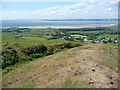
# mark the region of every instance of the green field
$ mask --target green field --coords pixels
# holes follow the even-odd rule
[[[98,36],[104,38],[110,39],[108,38],[114,39],[118,39],[118,35],[114,35],[105,34]]]

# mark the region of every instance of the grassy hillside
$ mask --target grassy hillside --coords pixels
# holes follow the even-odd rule
[[[11,72],[8,73],[3,76],[3,87],[8,88],[54,88],[117,88],[118,80],[118,51],[117,53],[118,48],[116,47],[108,46],[101,44],[93,44],[95,45],[90,44],[88,45],[86,45],[74,48],[61,52],[48,56],[41,58],[35,61],[31,61],[31,62],[16,69]]]
[[[117,81],[118,75],[117,77],[118,69],[118,37],[117,28],[116,26],[114,27],[109,27],[111,28],[106,27],[76,29],[56,29],[52,28],[40,29],[18,28],[7,28],[2,30],[2,42],[0,42],[1,47],[2,45],[2,50],[1,55],[2,53],[3,83],[3,87],[24,88],[59,88],[88,88],[93,87],[91,88],[106,87],[117,87],[118,79]],[[84,41],[86,36],[87,40],[100,41],[98,45],[94,43],[96,42],[87,41],[89,42]],[[107,42],[103,42],[101,41],[103,40],[107,40]]]

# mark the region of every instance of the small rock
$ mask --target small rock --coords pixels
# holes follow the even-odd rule
[[[94,82],[90,82],[87,84],[94,84]]]
[[[85,59],[82,60],[85,61]]]
[[[92,69],[93,72],[95,72],[95,69]]]
[[[109,79],[112,79],[114,77],[109,77]]]
[[[13,83],[11,82],[7,83],[9,84]]]
[[[111,82],[109,83],[113,85],[113,82]]]
[[[101,65],[97,64],[95,65],[99,67]]]
[[[74,75],[75,76],[79,74],[75,72]]]

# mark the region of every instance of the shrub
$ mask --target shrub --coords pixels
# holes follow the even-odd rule
[[[76,47],[83,46],[77,43],[76,43],[72,45],[74,46],[72,47]]]
[[[64,50],[62,49],[57,49],[56,52],[60,52]]]
[[[3,69],[7,67],[7,66],[14,65],[18,62],[19,62],[19,56],[17,54],[16,50],[10,50],[12,51],[8,51],[5,55],[5,52],[2,57],[2,67]]]
[[[2,70],[3,73],[7,73],[12,70],[18,67],[19,66],[15,65],[13,66],[9,66]]]
[[[61,49],[62,45],[63,44],[55,44],[53,45],[48,45],[49,50],[53,52],[54,52],[58,49]]]
[[[34,59],[32,57],[28,56],[24,57],[22,57],[22,60],[25,61],[32,61]]]
[[[47,51],[43,54],[47,56],[48,55],[54,54],[55,53],[51,50],[45,50]]]
[[[63,42],[63,47],[66,48],[73,48],[73,47],[72,43],[68,42],[64,43]]]
[[[42,57],[45,55],[42,53],[37,53],[29,55],[33,58],[37,58]]]
[[[53,51],[49,50],[45,50],[47,51],[43,53],[36,53],[29,55],[33,58],[37,58],[49,55],[53,54]]]
[[[67,49],[80,46],[82,45],[76,43],[75,44],[68,42],[61,44],[49,45],[48,44],[48,49],[53,52],[58,52],[62,50],[62,49],[69,48]]]
[[[46,46],[41,44],[42,45],[35,45],[28,48],[24,48],[22,51],[26,53],[28,55],[36,53],[44,53],[47,49],[47,47]]]

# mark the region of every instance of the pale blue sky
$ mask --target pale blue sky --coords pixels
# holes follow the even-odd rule
[[[6,0],[7,1],[2,3],[3,8],[3,12],[1,12],[3,16],[3,19],[86,19],[84,18],[91,19],[96,19],[113,18],[117,18],[118,14],[118,0],[109,0],[109,3],[108,0],[102,1],[100,0],[98,3],[98,0],[89,0],[89,3],[88,0],[84,0],[77,2],[44,2],[14,2],[10,2],[11,0],[8,1]]]
[[[74,4],[74,2],[3,2],[3,6],[5,11],[16,10],[20,10],[20,11],[24,10],[28,11],[40,9],[44,9],[48,7],[57,6],[61,6]]]

